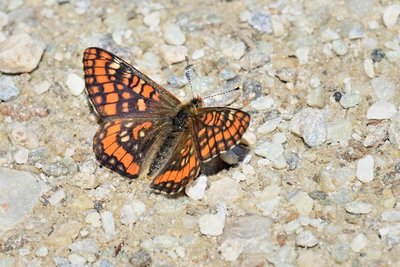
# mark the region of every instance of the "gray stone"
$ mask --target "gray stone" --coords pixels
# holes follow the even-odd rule
[[[261,32],[265,33],[272,34],[272,27],[271,18],[269,14],[260,12],[259,13],[255,13],[255,14],[251,16],[248,22],[251,26]]]
[[[7,76],[4,75],[0,76],[0,102],[3,101],[9,101],[18,96],[20,92],[20,90],[19,88],[12,77],[11,76]]]
[[[23,220],[23,219],[38,202],[39,196],[47,190],[47,186],[28,172],[13,170],[12,169],[0,168],[0,202],[3,208],[0,214],[0,235],[9,230]]]

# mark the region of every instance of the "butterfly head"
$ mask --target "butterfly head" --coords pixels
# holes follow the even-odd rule
[[[203,107],[204,105],[203,99],[199,96],[196,97],[191,100],[192,107],[197,108]]]

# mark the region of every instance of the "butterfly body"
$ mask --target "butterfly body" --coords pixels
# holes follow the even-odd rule
[[[83,61],[85,74],[86,89],[93,107],[103,121],[93,140],[93,147],[96,157],[101,164],[128,178],[135,178],[149,175],[153,180],[151,187],[159,192],[174,193],[179,191],[196,178],[200,170],[201,161],[206,161],[226,151],[237,144],[250,122],[250,117],[247,113],[240,110],[226,107],[205,107],[201,97],[197,97],[184,104],[172,94],[120,58],[100,48],[87,48],[84,53]]]

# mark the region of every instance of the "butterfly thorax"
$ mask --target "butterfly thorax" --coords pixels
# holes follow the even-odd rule
[[[184,131],[187,127],[188,121],[189,123],[189,118],[193,116],[195,113],[197,108],[201,107],[204,105],[202,100],[201,97],[197,97],[192,99],[189,103],[184,105],[180,108],[178,112],[172,119],[172,124],[174,128],[175,131],[180,132]]]

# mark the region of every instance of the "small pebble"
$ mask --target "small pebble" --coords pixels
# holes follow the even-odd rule
[[[232,174],[232,178],[236,181],[238,181],[238,182],[246,180],[247,177],[246,174],[237,171]]]
[[[396,25],[398,17],[400,13],[400,5],[390,5],[386,7],[383,13],[383,19],[384,25],[388,28],[394,27]]]
[[[13,156],[14,160],[17,164],[24,164],[28,161],[30,150],[27,149],[23,147],[20,147],[17,151]]]
[[[35,255],[39,257],[43,257],[47,256],[48,252],[48,248],[45,246],[40,246],[36,251]]]
[[[299,192],[289,200],[295,208],[299,214],[304,215],[309,215],[311,212],[313,208],[314,202],[312,198],[305,192]]]
[[[348,213],[355,214],[367,214],[371,212],[373,208],[373,205],[369,203],[363,202],[356,201],[347,203],[346,202],[345,209]]]
[[[364,60],[364,70],[367,76],[372,79],[373,78],[375,77],[375,73],[374,69],[373,60],[369,58],[368,58]]]
[[[326,92],[324,88],[322,87],[318,87],[318,88],[311,90],[307,96],[307,102],[308,106],[312,107],[323,108],[325,105],[325,94]]]
[[[296,245],[301,247],[305,247],[307,248],[316,246],[318,244],[318,240],[312,232],[308,230],[306,230],[298,235],[296,238]]]
[[[85,87],[85,83],[82,77],[74,73],[69,73],[66,80],[66,84],[72,95],[77,96],[81,94],[84,91]]]
[[[338,56],[343,56],[347,54],[348,52],[348,47],[345,42],[344,42],[341,40],[334,40],[332,44],[333,45],[333,49]]]
[[[261,32],[265,33],[272,34],[272,26],[271,19],[270,15],[265,13],[260,12],[251,16],[248,22],[251,26]]]
[[[182,45],[185,43],[186,39],[184,34],[178,25],[171,23],[166,23],[163,28],[164,32],[164,38],[167,43],[171,45]]]
[[[85,222],[90,225],[97,228],[101,227],[101,220],[100,215],[96,210],[92,210],[86,215]],[[122,214],[122,211],[121,212]]]
[[[241,241],[237,239],[228,239],[224,241],[219,248],[222,258],[227,261],[235,261],[239,257],[243,250],[243,245]]]
[[[224,162],[230,165],[234,165],[234,164],[238,163],[239,158],[240,157],[236,154],[231,150],[230,150],[221,154],[220,157]]]
[[[283,118],[280,117],[267,121],[263,124],[257,129],[257,132],[261,134],[267,134],[272,132],[278,127],[282,120],[282,119]]]
[[[155,11],[151,13],[150,13],[145,16],[143,20],[144,24],[148,26],[151,29],[149,30],[154,30],[159,26],[160,20],[160,12],[156,11]]]
[[[89,9],[91,7],[91,3],[90,0],[77,0],[75,1],[74,2],[74,7],[75,11],[78,15],[82,15],[86,13]]]
[[[400,211],[398,210],[396,210],[392,209],[394,210],[388,210],[384,211],[381,215],[382,220],[388,222],[399,222],[400,220]]]
[[[208,191],[207,192],[207,198],[210,203],[217,203],[221,202],[230,203],[234,201],[240,197],[243,193],[241,186],[238,182],[230,178],[226,177],[222,178],[222,179],[212,182]]]
[[[112,212],[108,211],[105,211],[101,213],[102,228],[107,235],[112,236],[115,234],[115,223]]]
[[[362,100],[362,98],[360,94],[352,92],[342,95],[340,102],[340,103],[343,108],[348,109],[356,106],[360,104]]]
[[[385,56],[385,52],[381,49],[377,48],[378,49],[373,49],[373,51],[371,53],[371,58],[374,63],[380,62]]]
[[[395,105],[392,103],[385,100],[380,100],[369,107],[367,111],[367,119],[373,120],[374,119],[378,120],[389,119],[394,115],[397,113],[397,109]]]
[[[20,94],[20,90],[13,78],[14,77],[3,75],[1,76],[0,77],[0,102],[3,101],[7,102],[15,98]]]
[[[223,232],[224,227],[225,223],[226,210],[224,206],[220,206],[217,213],[215,214],[206,214],[200,217],[199,222],[200,232],[205,235],[212,236],[220,236]]]
[[[263,111],[275,108],[276,105],[272,97],[268,96],[262,96],[250,102],[251,107],[259,111]]]
[[[343,93],[336,91],[338,92],[335,92],[333,96],[336,102],[339,102],[341,99],[343,95],[341,94]]]
[[[135,252],[133,256],[130,257],[129,262],[131,265],[132,266],[142,267],[151,266],[153,260],[152,259],[150,255],[146,250],[142,249],[138,250],[140,251]]]
[[[387,78],[381,76],[375,78],[371,80],[371,85],[374,95],[380,100],[388,100],[392,98],[395,94],[396,92],[396,88],[395,84],[388,80]]]
[[[188,185],[187,185],[185,189],[185,193],[192,199],[195,200],[199,200],[203,198],[205,193],[205,190],[207,186],[207,181],[208,179],[206,175],[200,175],[197,179]]]
[[[246,47],[244,43],[239,39],[234,38],[227,36],[223,37],[220,42],[220,48],[221,52],[224,56],[232,58],[236,60],[237,60],[243,57],[245,50]]]
[[[336,32],[329,28],[328,28],[324,30],[321,35],[323,43],[324,42],[328,42],[333,41],[339,39],[339,35]]]
[[[143,215],[146,210],[146,206],[145,205],[142,201],[133,199],[135,200],[130,200],[128,204],[125,204],[121,210],[121,212],[120,219],[122,224],[127,225],[131,225],[138,221],[141,216]]]
[[[284,152],[284,148],[282,144],[269,142],[267,141],[259,145],[254,149],[254,153],[259,156],[265,157],[273,163],[274,168],[278,169],[282,169],[286,168],[287,164],[283,154]]]
[[[51,84],[48,80],[44,80],[42,81],[33,87],[33,91],[37,94],[39,95],[44,93],[48,91],[51,86]]]
[[[185,61],[185,59],[187,55],[187,48],[184,46],[175,46],[165,45],[161,45],[160,48],[160,53],[165,63],[169,64],[173,64]]]
[[[327,132],[327,128],[324,117],[322,111],[314,109],[309,108],[305,108],[294,115],[290,122],[289,127],[290,131],[297,135],[301,136],[306,144],[312,147],[314,146],[318,146],[322,144],[326,141]]]
[[[340,144],[347,145],[348,142],[351,138],[351,136],[353,128],[351,121],[347,120],[339,120],[341,121],[336,121],[332,122],[327,125],[327,142],[331,143],[335,142],[339,142]]]
[[[5,41],[1,43],[0,48],[0,72],[9,73],[28,73],[33,71],[38,65],[42,57],[45,48],[45,44],[39,37],[25,33],[20,33],[9,36]]]
[[[309,59],[310,48],[308,47],[299,47],[301,48],[297,48],[295,54],[298,59],[300,65],[306,65],[308,63]]]
[[[69,262],[74,265],[78,266],[82,266],[86,263],[86,259],[78,254],[77,253],[73,253],[68,256],[68,258]]]
[[[360,233],[351,241],[350,246],[351,250],[352,250],[357,253],[361,252],[363,250],[367,247],[369,242],[368,239],[365,234],[361,233]]]
[[[72,244],[68,246],[71,250],[71,252],[75,252],[81,254],[96,254],[100,252],[100,250],[95,240],[91,238],[87,239],[85,239],[78,241],[73,242]]]
[[[63,189],[59,189],[48,198],[49,203],[53,206],[57,205],[59,203],[66,197],[65,192]]]
[[[363,158],[359,160],[358,160],[357,164],[356,177],[362,182],[366,183],[371,182],[374,178],[374,158],[370,155],[368,155]]]
[[[204,49],[199,49],[195,50],[192,54],[192,58],[193,60],[197,60],[203,57],[204,57],[205,53]]]
[[[331,249],[331,255],[335,262],[341,264],[341,263],[345,263],[349,259],[350,255],[349,256],[350,250],[350,246],[347,244],[342,243],[338,243],[334,245],[333,246]]]

